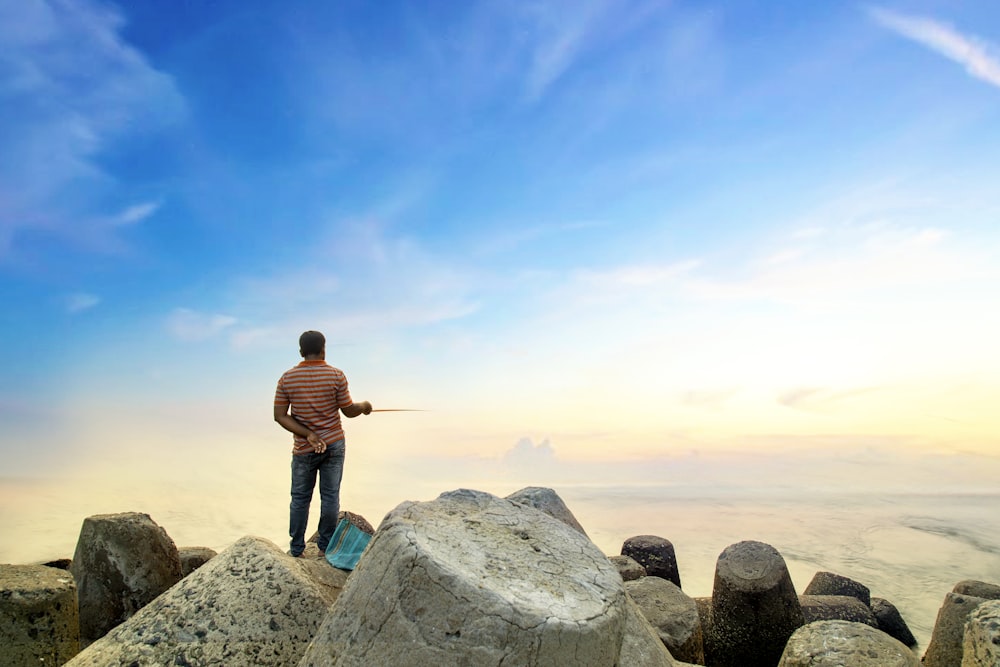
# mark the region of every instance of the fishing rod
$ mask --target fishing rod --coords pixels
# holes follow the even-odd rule
[[[427,411],[423,409],[374,409],[370,412],[399,412],[420,411]]]

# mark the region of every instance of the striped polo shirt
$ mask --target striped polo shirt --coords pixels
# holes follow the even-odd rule
[[[349,393],[347,379],[344,372],[327,364],[325,360],[304,360],[293,368],[285,372],[278,381],[274,403],[276,407],[287,408],[290,404],[292,416],[305,427],[313,431],[328,445],[344,438],[339,409],[349,406],[353,403]],[[294,434],[293,454],[298,455],[313,451],[304,436]]]

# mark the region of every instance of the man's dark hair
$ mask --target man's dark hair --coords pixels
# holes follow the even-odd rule
[[[319,354],[325,351],[325,338],[323,334],[317,331],[309,331],[303,333],[299,340],[300,353],[302,357]]]

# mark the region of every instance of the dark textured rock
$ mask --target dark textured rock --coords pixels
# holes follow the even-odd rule
[[[703,630],[703,634],[707,635],[711,624],[711,613],[712,597],[695,597],[694,599],[698,611],[699,617]]]
[[[73,659],[67,667],[106,667],[112,665],[183,665],[205,667],[296,665],[346,582],[347,574],[323,562],[290,557],[270,541],[257,537],[244,537],[192,573]]]
[[[43,566],[69,571],[71,567],[72,563],[72,559],[68,558],[59,558],[54,560],[42,563]]]
[[[618,570],[624,582],[635,580],[647,576],[644,568],[631,557],[618,555],[620,556],[610,556],[609,560]]]
[[[661,578],[648,576],[635,580],[625,582],[625,590],[636,603],[645,617],[657,632],[660,639],[673,657],[679,660],[700,664],[704,664],[704,654],[702,628],[696,604],[694,600],[685,594],[673,583]]]
[[[987,600],[981,604],[971,613],[964,632],[962,667],[997,667],[1000,663],[1000,600]]]
[[[621,551],[621,555],[629,556],[644,568],[648,576],[657,576],[672,582],[680,588],[681,582],[674,547],[670,541],[662,537],[650,535],[641,535],[628,538],[623,544]]]
[[[955,585],[953,592],[957,594],[972,596],[990,600],[1000,599],[1000,585],[974,580],[963,580]]]
[[[586,532],[563,501],[553,489],[542,487],[526,487],[507,496],[507,499],[539,510],[575,529],[585,536]]]
[[[606,557],[581,533],[542,511],[484,493],[464,489],[443,494],[431,502],[402,504],[387,514],[344,590],[303,657],[299,667],[366,665],[670,665],[672,659],[624,592],[622,579]]]
[[[917,643],[916,639],[903,619],[900,613],[892,603],[882,598],[873,597],[871,608],[877,622],[879,629],[893,637],[908,647],[914,647]]]
[[[869,589],[862,584],[846,577],[828,572],[821,571],[816,573],[811,581],[804,591],[803,595],[848,595],[856,598],[862,602],[866,607],[870,607],[871,598]]]
[[[40,565],[0,565],[0,665],[61,665],[74,656],[80,649],[76,586],[72,576],[63,570]]]
[[[778,661],[787,640],[804,622],[801,606],[784,561],[779,552],[769,545],[753,541],[745,541],[727,547],[718,558],[713,588],[710,629],[705,636],[705,663],[717,667],[773,667]]]
[[[897,640],[866,624],[840,620],[829,620],[810,623],[797,630],[789,639],[777,667],[919,667],[920,663],[915,654]]]
[[[804,594],[799,596],[805,624],[822,620],[840,620],[864,623],[873,627],[879,627],[871,609],[855,597],[843,595],[808,595]]]
[[[973,611],[986,600],[979,597],[948,593],[937,615],[931,639],[924,654],[923,661],[924,667],[956,667],[962,663],[963,646],[965,625]]]
[[[182,569],[182,575],[186,576],[206,563],[218,554],[208,547],[180,547],[178,551]]]
[[[167,533],[146,514],[123,513],[91,516],[84,520],[71,567],[78,591],[81,643],[86,645],[102,636],[135,613],[182,578],[182,570],[177,548]]]

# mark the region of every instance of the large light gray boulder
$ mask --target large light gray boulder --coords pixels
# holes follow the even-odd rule
[[[965,626],[972,612],[986,600],[975,596],[947,593],[936,618],[931,638],[923,657],[923,667],[957,667],[962,661]]]
[[[613,565],[583,534],[541,511],[481,492],[464,489],[447,493],[430,502],[401,504],[386,516],[337,602],[299,664],[303,667],[334,665],[615,665],[626,652],[632,665],[671,665],[671,659],[639,613],[630,615],[622,581]],[[637,636],[628,635],[629,628],[647,628]]]
[[[346,582],[347,574],[323,562],[290,557],[267,539],[247,536],[241,539],[199,568],[104,637],[91,645],[69,663],[70,667],[121,665],[196,665],[200,667],[238,665],[296,665]]]
[[[73,577],[64,570],[38,565],[6,565],[0,565],[0,665],[10,666],[25,665],[62,665],[80,650],[77,593]]]
[[[871,609],[854,596],[844,595],[812,595],[802,594],[799,598],[805,624],[823,620],[840,620],[864,623],[873,627],[880,627]]]
[[[684,593],[673,583],[660,577],[647,577],[625,582],[625,590],[638,606],[647,620],[657,632],[660,639],[673,657],[680,660],[698,664],[704,664],[704,654],[702,628],[695,600]]]
[[[989,600],[979,605],[970,616],[965,629],[963,647],[963,655],[961,667],[997,667],[1000,663],[1000,600]]]
[[[553,489],[542,487],[526,487],[507,496],[508,500],[535,508],[559,520],[583,534],[587,534],[573,514]]]
[[[800,603],[785,563],[779,552],[771,546],[760,542],[744,541],[727,547],[718,558],[714,580],[709,628],[705,636],[706,663],[718,667],[773,667],[779,659],[786,642],[793,632],[804,624]]]
[[[789,639],[777,667],[919,667],[920,662],[915,654],[898,640],[866,624],[840,620],[825,620],[811,623],[796,630]]]
[[[70,571],[74,576],[78,590],[81,644],[86,645],[105,635],[109,630],[127,619],[182,578],[183,574],[177,547],[167,533],[145,513],[121,513],[90,516],[83,521]]]

